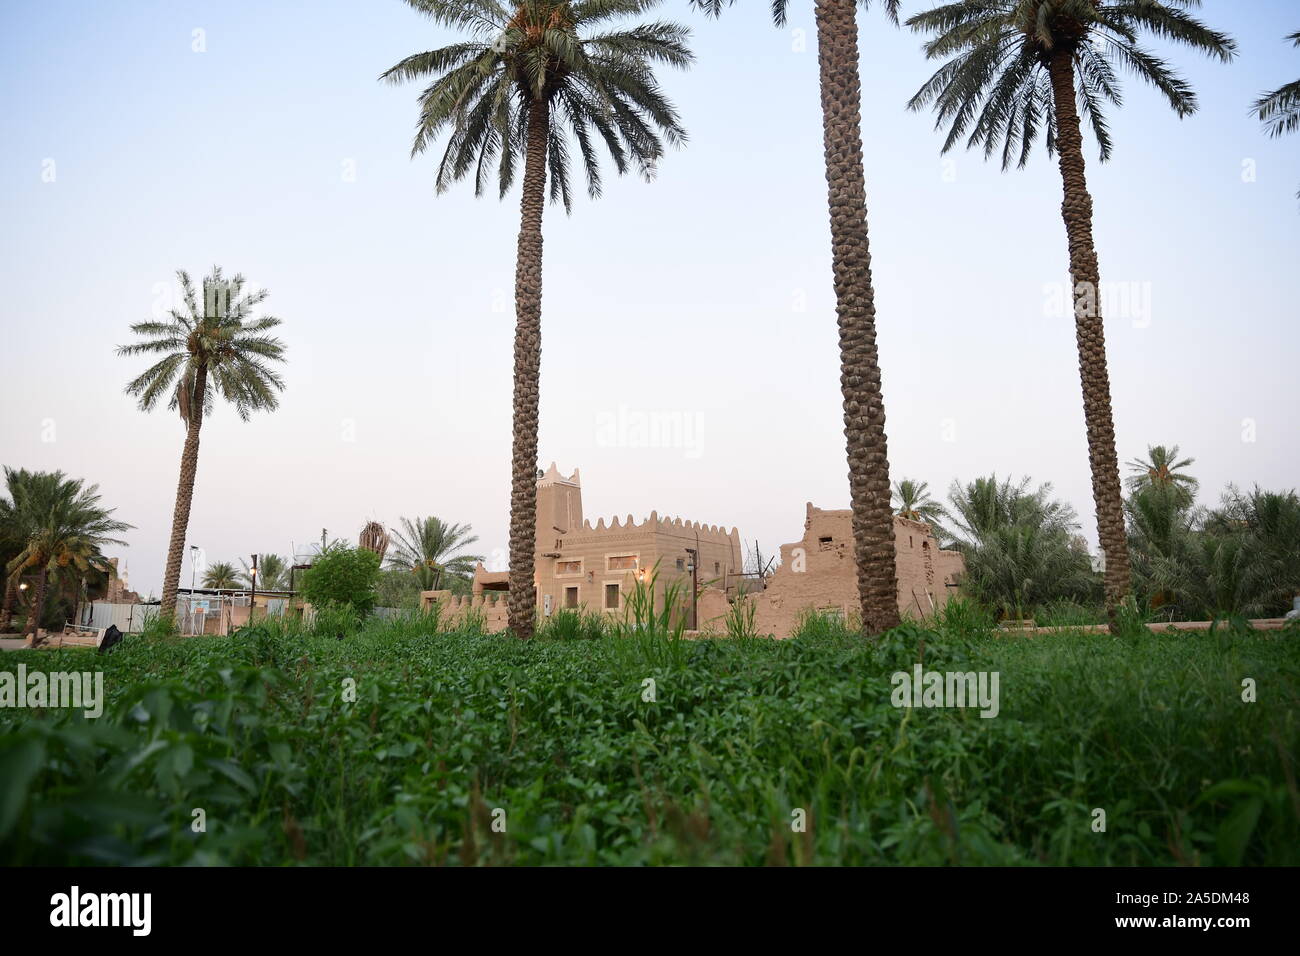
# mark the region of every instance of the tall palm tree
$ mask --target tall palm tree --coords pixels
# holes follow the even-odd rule
[[[1296,80],[1263,95],[1253,104],[1253,108],[1270,136],[1280,136],[1300,129],[1300,80]],[[1300,30],[1286,37],[1296,46],[1300,48]]]
[[[241,576],[232,562],[214,562],[206,567],[202,579],[202,587],[212,589],[236,589],[242,586]]]
[[[83,480],[66,478],[62,472],[37,474],[16,504],[27,513],[21,522],[28,534],[21,550],[6,566],[6,578],[16,581],[25,574],[36,578],[26,631],[33,634],[33,644],[38,643],[37,634],[52,576],[66,579],[73,574],[87,574],[93,570],[111,574],[111,567],[100,550],[107,544],[126,545],[116,535],[134,527],[111,517],[114,509],[103,507],[97,485],[85,486]]]
[[[400,528],[392,532],[393,551],[388,557],[388,568],[409,572],[416,576],[422,590],[438,590],[448,577],[464,577],[472,574],[475,564],[484,560],[481,555],[460,553],[464,549],[477,542],[479,537],[471,534],[472,526],[445,522],[436,517],[401,519]]]
[[[1105,117],[1106,104],[1120,105],[1119,70],[1128,70],[1161,91],[1180,118],[1194,113],[1198,103],[1190,85],[1167,64],[1138,44],[1143,31],[1164,40],[1178,42],[1227,62],[1234,55],[1235,43],[1229,36],[1213,31],[1185,12],[1200,0],[962,0],[910,17],[907,25],[933,35],[924,48],[929,58],[948,58],[908,104],[914,110],[933,103],[939,127],[948,125],[945,153],[965,136],[967,147],[982,147],[986,158],[1000,149],[1004,170],[1015,160],[1023,167],[1041,130],[1049,154],[1058,154],[1064,192],[1062,211],[1069,247],[1069,263],[1091,472],[1100,543],[1106,556],[1105,599],[1113,630],[1118,607],[1132,591],[1099,294],[1099,269],[1092,233],[1092,202],[1085,176],[1080,107],[1097,140],[1102,161],[1110,158],[1112,143]]]
[[[531,637],[536,619],[534,585],[537,444],[542,274],[542,218],[549,176],[550,198],[570,207],[570,135],[583,162],[589,196],[599,196],[601,179],[594,138],[602,139],[619,174],[634,166],[649,179],[664,151],[663,141],[679,145],[687,137],[675,111],[658,87],[651,65],[658,63],[685,68],[693,58],[686,46],[689,31],[674,23],[658,22],[599,32],[601,24],[645,12],[656,0],[468,0],[406,0],[410,6],[439,23],[465,30],[472,39],[407,57],[380,76],[392,82],[432,79],[419,98],[420,117],[411,154],[423,153],[444,130],[450,133],[436,177],[438,192],[472,174],[477,196],[495,178],[502,199],[513,183],[518,162],[523,161],[521,224],[517,245],[508,621],[516,637]]]
[[[832,265],[839,333],[842,395],[857,579],[863,628],[870,635],[899,624],[892,507],[884,407],[877,348],[876,323],[867,216],[860,115],[861,92],[855,0],[814,0],[825,164],[830,222]],[[786,22],[787,0],[771,0],[773,24],[781,28]],[[693,5],[712,15],[719,15],[725,0],[691,0]],[[886,16],[897,25],[900,0],[880,0]],[[870,0],[857,0],[866,8]]]
[[[272,591],[285,590],[287,583],[289,563],[284,557],[271,553],[258,555],[258,564],[255,582],[250,563],[240,559],[243,570],[238,575],[241,584],[251,588],[255,584],[258,590]]]
[[[1125,464],[1134,473],[1126,480],[1130,490],[1135,493],[1150,487],[1172,488],[1177,499],[1185,506],[1193,502],[1199,482],[1184,470],[1194,464],[1195,458],[1179,458],[1179,446],[1149,445],[1146,459],[1134,458]]]
[[[928,493],[928,482],[919,482],[909,479],[902,479],[894,483],[892,504],[895,514],[911,520],[928,523],[937,537],[946,535],[941,523],[947,518],[947,509]]]
[[[187,272],[178,272],[185,310],[171,309],[167,320],[135,323],[130,330],[143,340],[116,349],[121,356],[152,355],[159,360],[125,387],[128,394],[137,396],[140,409],[148,412],[165,398],[169,410],[178,411],[186,428],[160,610],[162,618],[173,617],[197,469],[202,420],[213,412],[215,394],[233,404],[241,420],[248,421],[253,411],[277,409],[284,381],[268,363],[283,362],[285,349],[281,339],[267,334],[282,323],[273,316],[252,317],[253,310],[268,297],[268,290],[245,293],[242,274],[226,279],[218,266],[202,281],[203,303],[199,304],[193,284]]]

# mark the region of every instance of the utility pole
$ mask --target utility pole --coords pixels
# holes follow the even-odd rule
[[[258,566],[258,555],[253,553],[252,558],[251,581],[250,606],[250,610],[248,622],[251,626],[253,620],[257,582]]]

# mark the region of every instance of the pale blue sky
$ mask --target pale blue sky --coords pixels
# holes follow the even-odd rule
[[[215,262],[266,287],[290,351],[282,409],[243,425],[227,407],[206,423],[189,538],[216,561],[304,545],[325,529],[353,538],[366,520],[430,514],[473,524],[485,554],[504,548],[508,518],[511,304],[518,197],[474,199],[470,185],[436,198],[432,158],[409,159],[417,88],[380,85],[376,75],[408,53],[445,44],[450,37],[397,0],[6,2],[0,8],[0,283],[0,463],[66,471],[99,483],[121,518],[138,526],[124,552],[134,588],[159,591],[183,434],[173,415],[139,413],[121,387],[143,364],[112,355],[180,267],[201,275]],[[697,67],[662,77],[692,136],[662,163],[655,184],[609,176],[602,200],[547,208],[541,459],[582,469],[588,516],[658,512],[736,527],[769,550],[801,536],[804,501],[841,508],[847,499],[811,2],[792,3],[788,29],[773,29],[763,4],[743,1],[713,22],[673,0],[655,13],[691,25]],[[1201,95],[1201,112],[1179,122],[1152,91],[1129,80],[1125,107],[1112,115],[1115,159],[1088,165],[1103,281],[1134,294],[1127,311],[1107,320],[1119,454],[1127,460],[1157,442],[1181,444],[1211,498],[1228,482],[1295,487],[1300,221],[1300,137],[1268,141],[1247,109],[1259,93],[1300,76],[1300,53],[1282,40],[1300,27],[1300,6],[1289,2],[1210,2],[1201,16],[1238,39],[1241,55],[1228,66],[1169,50]],[[866,165],[892,474],[928,480],[935,489],[994,470],[1053,481],[1095,539],[1072,322],[1053,312],[1050,288],[1067,277],[1058,170],[1041,151],[1024,171],[1004,173],[972,153],[941,160],[930,116],[907,113],[904,103],[931,71],[915,35],[891,28],[876,10],[861,17]],[[635,426],[645,414],[681,425],[669,447],[646,447]]]

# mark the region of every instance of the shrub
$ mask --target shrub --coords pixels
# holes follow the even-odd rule
[[[380,567],[380,557],[371,551],[343,546],[330,546],[316,559],[304,576],[302,591],[307,601],[318,608],[328,604],[348,605],[358,614],[366,614],[375,606],[376,590]]]

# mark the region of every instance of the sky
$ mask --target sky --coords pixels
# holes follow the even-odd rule
[[[430,515],[472,525],[491,567],[503,567],[508,527],[514,262],[519,196],[474,198],[472,183],[434,194],[435,155],[410,157],[418,87],[380,84],[378,74],[405,56],[455,39],[399,0],[3,0],[0,20],[0,463],[84,477],[133,529],[119,555],[135,590],[160,594],[184,431],[174,412],[142,413],[122,388],[146,363],[114,355],[134,324],[169,306],[178,268],[200,277],[216,264],[271,292],[263,310],[282,319],[288,359],[281,408],[244,423],[226,406],[205,423],[188,537],[208,562],[305,551],[322,535],[354,539],[366,521]],[[792,3],[786,28],[772,26],[764,4],[743,0],[713,21],[675,0],[649,14],[691,26],[694,68],[659,73],[691,136],[660,163],[655,182],[607,173],[604,196],[546,209],[540,464],[581,470],[586,516],[667,514],[738,529],[767,552],[801,537],[805,505],[848,507],[812,3]],[[1300,8],[1290,1],[1208,2],[1199,15],[1239,41],[1238,59],[1228,66],[1155,42],[1198,90],[1200,112],[1180,121],[1154,91],[1127,77],[1123,109],[1111,111],[1115,156],[1103,165],[1086,133],[1119,457],[1127,461],[1157,443],[1180,445],[1211,504],[1228,482],[1278,489],[1300,486],[1296,357],[1300,352],[1300,136],[1268,140],[1248,107],[1263,92],[1300,77],[1300,52],[1283,39],[1300,27]],[[1058,170],[1041,147],[1024,170],[1005,172],[976,153],[939,154],[943,134],[904,104],[937,65],[924,60],[919,35],[892,27],[876,8],[859,14],[865,163],[891,476],[924,480],[943,499],[951,482],[994,473],[1046,481],[1079,511],[1083,534],[1096,541],[1073,325],[1062,298],[1068,278]]]

